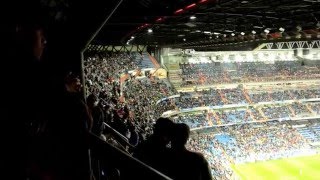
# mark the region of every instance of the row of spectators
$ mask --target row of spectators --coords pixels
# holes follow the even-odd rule
[[[251,106],[247,108],[236,108],[216,110],[206,110],[180,113],[178,116],[174,116],[173,120],[176,122],[181,123],[183,122],[187,124],[192,128],[199,128],[208,127],[214,125],[219,125],[232,124],[254,122],[258,121],[273,120],[288,120],[293,117],[311,117],[315,115],[320,115],[319,107],[319,103],[308,103],[304,104],[296,103],[291,104],[277,105],[269,105],[257,106],[255,107]]]
[[[217,106],[229,104],[244,104],[249,103],[270,102],[275,101],[296,100],[305,99],[320,98],[320,90],[316,89],[280,90],[268,91],[264,91],[244,90],[239,88],[231,89],[214,89],[210,88],[209,90],[205,90],[193,92],[180,92],[180,97],[173,100],[177,107],[182,109],[203,106]]]
[[[182,71],[181,77],[183,81],[182,86],[195,85],[213,84],[228,83],[251,82],[259,82],[272,81],[287,80],[310,79],[316,79],[320,77],[320,67],[318,66],[309,67],[305,66],[302,66],[300,62],[296,61],[275,61],[274,63],[254,62],[247,62],[209,63],[205,63],[193,64],[189,63],[185,64],[179,64]]]
[[[178,116],[174,118],[174,121],[178,123],[186,123],[190,128],[207,127],[209,126],[209,123],[206,118],[206,111],[201,111],[195,114],[189,113],[188,113],[181,115]]]

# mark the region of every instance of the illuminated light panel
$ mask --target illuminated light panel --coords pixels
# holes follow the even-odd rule
[[[204,3],[208,1],[209,0],[200,0],[199,3]]]
[[[182,13],[183,11],[183,9],[179,9],[175,11],[174,14]]]
[[[165,20],[163,18],[159,18],[155,21],[157,22],[161,22],[159,21]]]
[[[185,9],[190,9],[196,6],[196,3],[192,3],[194,4],[191,4],[185,7]]]
[[[143,29],[148,26],[150,25],[146,23],[146,24],[142,25],[136,29],[140,30],[138,29]]]
[[[190,16],[191,21],[192,20],[196,19],[196,16]]]

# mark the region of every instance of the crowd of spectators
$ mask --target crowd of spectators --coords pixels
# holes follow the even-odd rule
[[[104,102],[108,102],[105,111],[110,114],[111,119],[125,114],[123,123],[135,126],[144,139],[146,135],[151,133],[151,129],[154,119],[158,118],[165,112],[171,110],[179,110],[198,107],[209,106],[218,106],[232,104],[238,105],[262,102],[291,100],[295,100],[320,97],[320,92],[318,89],[278,90],[262,91],[250,90],[246,90],[239,87],[232,89],[212,89],[190,92],[180,92],[179,97],[168,99],[167,97],[175,94],[174,90],[166,80],[162,80],[155,78],[137,78],[132,75],[127,76],[125,80],[121,80],[129,71],[137,69],[142,60],[142,56],[137,53],[125,54],[127,53],[111,54],[104,53],[91,56],[85,62],[86,88],[92,94],[96,94]],[[308,114],[312,113],[304,105],[297,103],[290,105],[266,106],[254,107],[250,106],[246,109],[239,110],[239,109],[215,111],[215,116],[209,114],[205,112],[200,116],[181,114],[177,122],[187,121],[191,128],[205,127],[211,124],[215,125],[239,123],[273,119],[283,119],[301,114]],[[268,69],[260,64],[252,67],[245,63],[241,64],[226,63],[222,64],[210,63],[212,64],[179,64],[183,68],[190,74],[206,70],[218,73],[224,69],[228,70],[238,70],[240,74],[264,71]],[[278,71],[285,66],[278,63],[278,66],[272,66],[271,71]],[[291,65],[288,71],[296,71],[299,69]],[[122,134],[128,134],[124,130]],[[159,102],[162,98],[167,100],[164,100]],[[113,115],[116,111],[117,115]]]
[[[259,108],[261,107],[249,107],[248,110],[254,118],[256,121],[261,121],[267,119],[259,112]]]
[[[169,89],[166,83],[161,80],[155,80],[151,81],[151,80],[147,78],[145,79],[132,79],[128,81],[124,84],[124,89],[123,94],[127,105],[132,112],[133,115],[132,118],[137,126],[145,129],[143,129],[145,132],[150,124],[153,124],[154,119],[160,117],[160,111],[155,111],[156,106],[157,106],[156,102],[161,99],[174,94]]]
[[[283,122],[270,122],[265,120],[287,120],[291,117],[311,116],[313,114],[320,114],[319,103],[284,102],[277,104],[257,104],[255,103],[278,101],[307,99],[320,97],[320,89],[275,89],[267,91],[262,89],[256,90],[247,90],[240,87],[232,89],[220,89],[196,90],[192,92],[179,92],[180,97],[171,98],[167,97],[177,94],[167,80],[149,76],[142,78],[129,74],[130,70],[138,70],[138,64],[141,64],[142,56],[136,53],[126,54],[128,53],[108,54],[104,53],[91,56],[85,61],[85,75],[87,92],[97,96],[106,114],[105,121],[129,139],[133,133],[137,133],[140,141],[146,139],[152,132],[152,127],[154,120],[159,118],[164,112],[171,110],[184,110],[192,108],[210,106],[221,107],[225,105],[238,105],[227,109],[215,109],[181,113],[171,119],[177,123],[185,123],[192,129],[201,129],[205,127],[211,129],[206,132],[194,133],[188,144],[189,150],[200,151],[208,159],[211,169],[212,175],[220,179],[230,179],[233,172],[229,164],[250,162],[282,158],[296,155],[302,152],[310,150],[309,141],[295,129]],[[277,62],[273,64],[255,63],[234,63],[180,64],[182,71],[182,78],[185,83],[190,82],[203,84],[222,83],[227,82],[231,83],[247,81],[260,81],[279,80],[300,78],[301,79],[318,77],[320,73],[319,69],[312,69],[313,74],[307,74],[310,69],[302,67],[295,62]],[[213,127],[211,125],[225,125]]]
[[[299,89],[295,90],[291,89],[285,90],[278,89],[268,91],[266,90],[247,90],[238,88],[232,89],[216,89],[209,88],[211,89],[192,92],[180,92],[178,97],[170,100],[170,106],[175,108],[182,109],[198,107],[207,106],[218,106],[232,104],[248,104],[266,102],[280,101],[297,100],[316,98],[320,97],[320,89]],[[168,104],[168,102],[163,102]],[[170,110],[170,108],[167,109]]]
[[[268,160],[273,159],[285,158],[303,154],[304,153],[309,153],[314,152],[309,143],[296,129],[284,123],[274,122],[265,122],[263,123],[255,123],[232,125],[233,126],[216,127],[210,130],[194,133],[188,144],[189,149],[202,152],[208,160],[211,167],[212,173],[218,179],[230,179],[233,172],[230,165],[234,164]]]
[[[285,120],[289,120],[294,117],[311,117],[315,115],[320,115],[320,111],[318,105],[320,103],[305,103],[303,104],[294,102],[290,104],[270,104],[264,105],[243,107],[243,106],[235,108],[223,109],[199,110],[195,110],[188,112],[183,112],[178,115],[174,116],[173,120],[177,122],[183,122],[188,124],[192,129],[197,128],[202,128],[210,126],[221,125],[244,123],[256,122],[270,120],[277,120],[281,121]]]
[[[183,64],[179,64],[182,71],[181,77],[183,81],[182,86],[214,84],[229,83],[252,82],[278,81],[287,80],[314,79],[320,78],[320,71],[319,66],[309,67],[303,66],[297,61],[275,61],[274,63],[254,62],[230,62],[218,63],[214,62],[210,63],[201,63],[195,64],[189,63]]]
[[[185,123],[191,128],[208,127],[209,125],[209,123],[206,116],[206,111],[199,111],[201,112],[193,113],[188,113],[182,114],[174,118],[173,117],[173,121],[177,122],[178,123]]]
[[[219,117],[220,115],[220,120],[222,123],[223,124],[243,123],[246,122],[252,122],[253,120],[250,115],[249,112],[244,109],[232,109],[234,110],[225,111],[221,111],[221,113],[218,112],[216,113]]]
[[[160,112],[163,112],[168,109],[168,104],[163,104],[157,105],[156,102],[161,99],[174,94],[173,90],[169,83],[164,80],[148,76],[149,77],[140,78],[127,72],[135,70],[139,71],[138,65],[140,65],[143,59],[142,55],[136,52],[132,53],[111,53],[113,54],[103,53],[97,54],[88,57],[84,63],[85,70],[86,87],[88,94],[93,94],[97,96],[99,100],[103,105],[106,115],[106,122],[111,124],[117,130],[125,136],[130,136],[130,132],[129,127],[134,126],[136,131],[138,131],[141,139],[145,139],[146,136],[151,133],[154,120],[158,118],[161,114]],[[158,111],[154,110],[158,107]],[[114,122],[119,120],[120,122]]]
[[[288,107],[289,106],[268,106],[261,108],[261,109],[266,117],[269,119],[280,119],[287,118],[291,116],[293,116],[290,111]]]
[[[306,105],[296,102],[295,102],[290,105],[292,108],[294,112],[293,112],[295,116],[307,117],[311,117],[310,116],[312,112],[308,109]]]
[[[318,114],[319,116],[320,114],[320,103],[310,103],[310,106],[314,113]]]

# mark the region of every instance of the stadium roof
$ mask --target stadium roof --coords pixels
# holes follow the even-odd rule
[[[214,46],[214,44],[257,41],[261,40],[298,39],[315,39],[319,38],[320,19],[320,0],[123,0],[107,22],[93,43],[102,45],[143,44],[158,46],[167,46],[185,48]],[[51,21],[61,24],[67,24],[73,26],[72,30],[84,43],[95,30],[114,9],[120,0],[38,0],[42,9],[44,9]]]

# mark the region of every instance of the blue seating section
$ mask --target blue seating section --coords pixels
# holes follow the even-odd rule
[[[179,123],[186,123],[190,128],[194,128],[203,127],[209,126],[208,121],[206,119],[206,115],[204,114],[200,114],[196,115],[190,115],[178,116],[180,117],[176,120],[175,121]]]
[[[220,120],[224,122],[225,123],[240,123],[246,121],[251,121],[253,120],[249,117],[245,117],[246,113],[246,111],[242,110],[238,110],[240,111],[234,111],[224,112],[226,116],[225,115],[226,119],[222,119]]]
[[[316,126],[314,127],[310,127],[312,128],[306,127],[299,128],[297,129],[300,134],[304,137],[311,142],[320,142],[320,126]]]
[[[142,56],[143,57],[138,57],[143,59],[141,61],[138,65],[138,67],[141,69],[150,68],[154,68],[154,66],[151,60],[150,59],[148,54],[147,53],[143,53]]]
[[[318,135],[319,138],[320,136],[320,125],[316,125],[318,126],[314,126],[313,129],[316,135]]]
[[[220,135],[215,135],[215,137],[218,141],[220,143],[224,145],[227,145],[235,141],[234,138],[233,138],[230,136],[226,134],[218,134]]]

